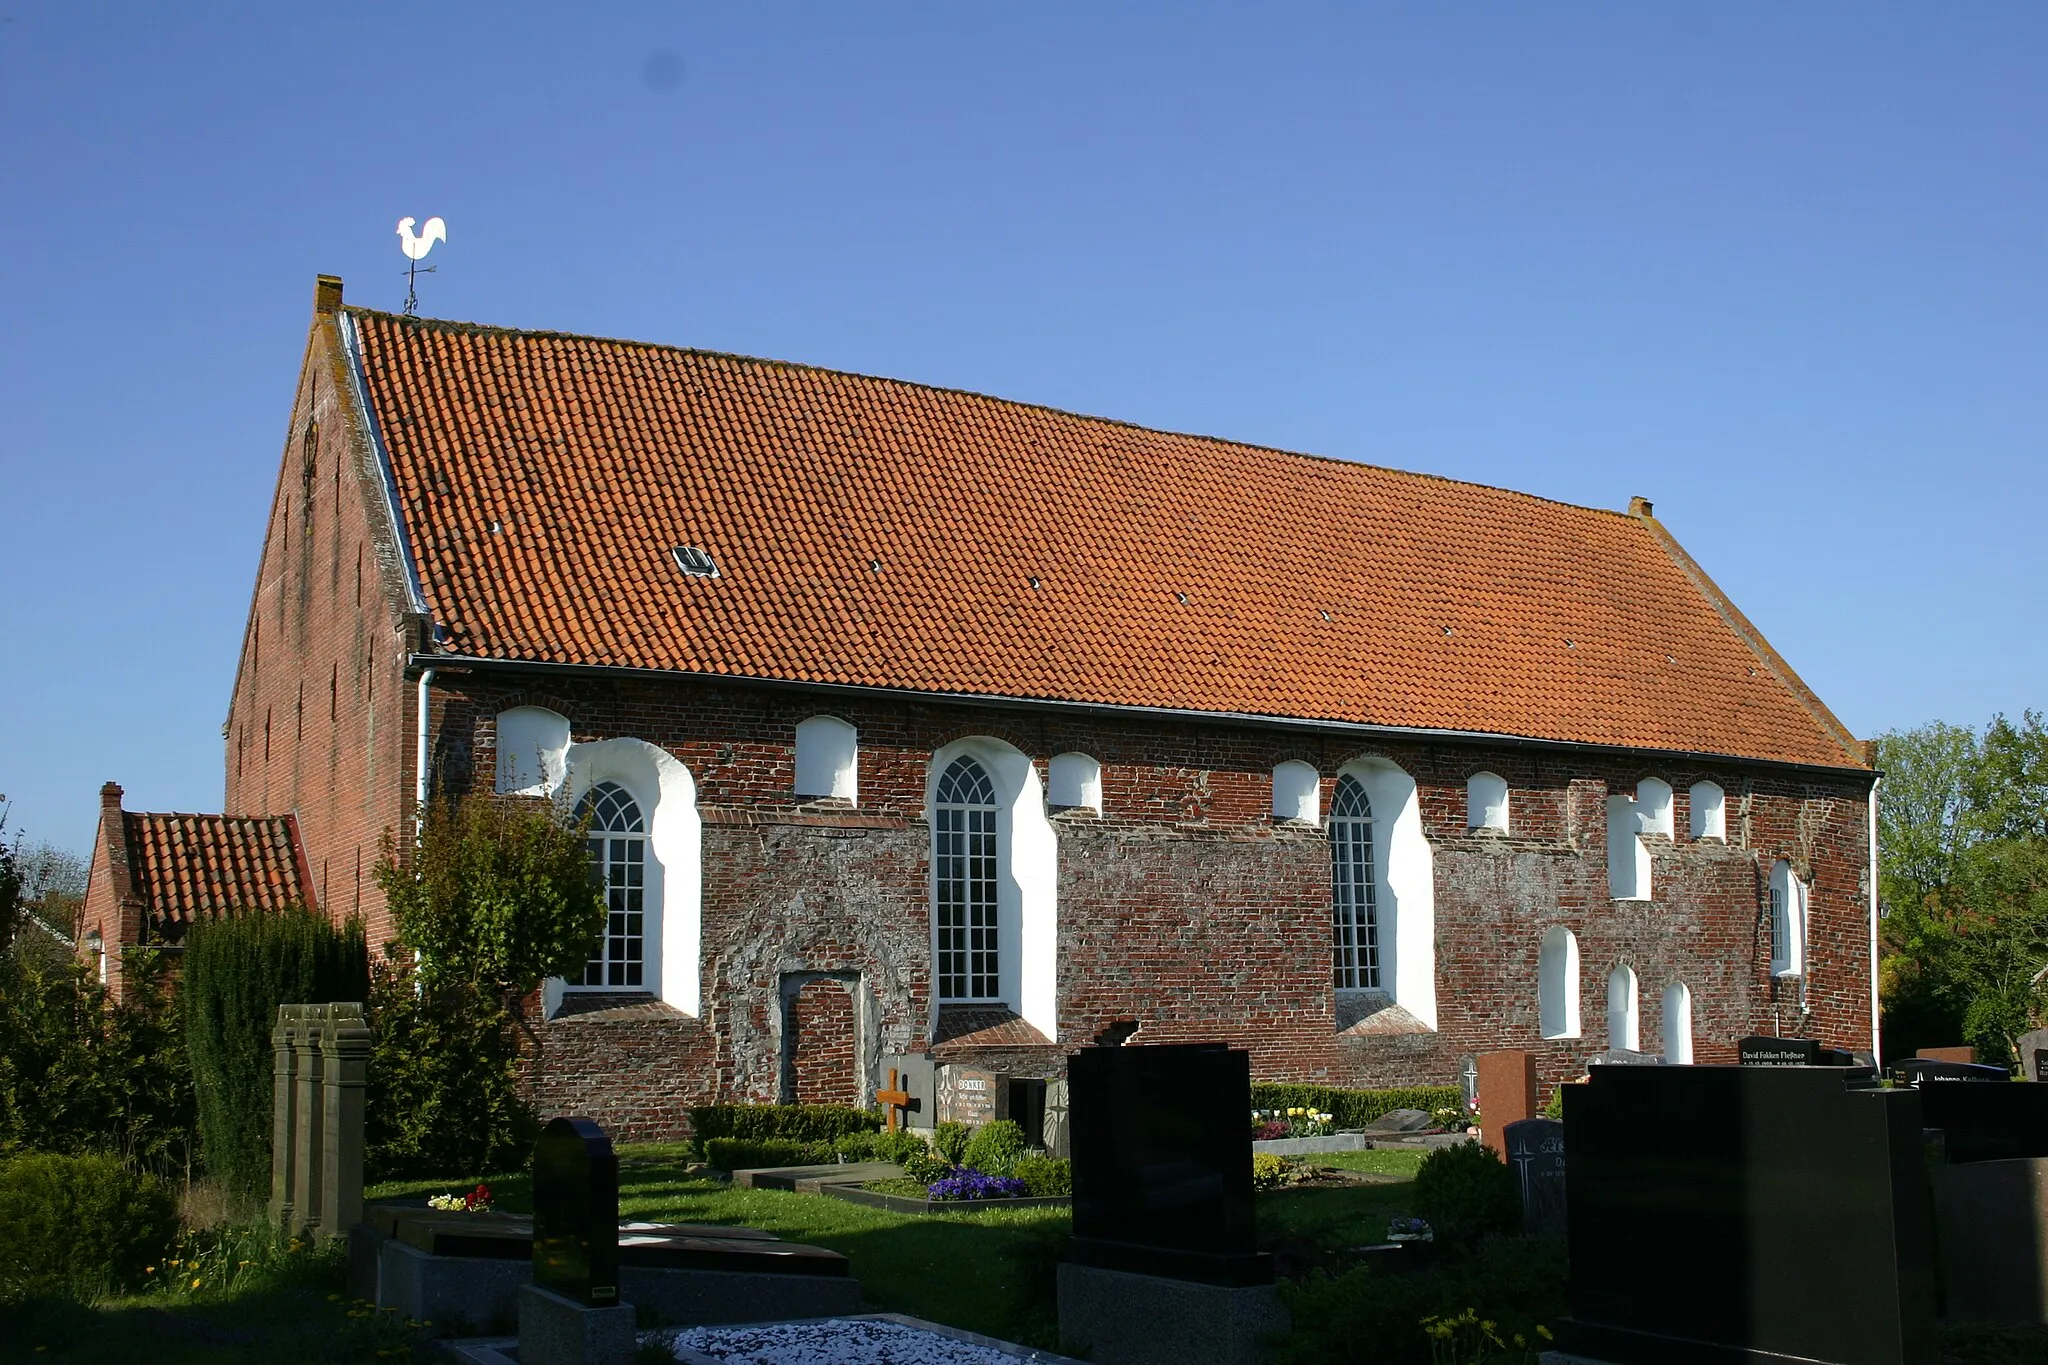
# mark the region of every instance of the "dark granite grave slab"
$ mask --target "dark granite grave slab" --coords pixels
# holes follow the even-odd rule
[[[850,1273],[845,1256],[819,1247],[783,1242],[771,1234],[754,1229],[713,1225],[621,1222],[617,1239],[619,1265],[744,1272],[844,1276]],[[520,1260],[532,1257],[532,1218],[508,1214],[442,1213],[407,1206],[371,1205],[368,1220],[377,1231],[429,1255],[472,1258]]]
[[[1936,1059],[1912,1058],[1896,1064],[1891,1070],[1895,1080],[1901,1084],[1916,1085],[1931,1082],[1985,1082],[2000,1084],[2012,1081],[2010,1073],[2003,1067]]]
[[[1937,1355],[1931,1206],[1923,1161],[1921,1092],[1856,1088],[1832,1066],[1596,1067],[1585,1084],[1565,1087],[1571,1318],[1558,1326],[1559,1344],[1565,1351],[1623,1365],[1697,1365],[1794,1359],[1844,1365],[1933,1365]]]
[[[1566,1230],[1567,1206],[1564,1124],[1553,1120],[1538,1118],[1517,1121],[1506,1126],[1502,1135],[1507,1154],[1507,1166],[1516,1176],[1521,1195],[1524,1231],[1533,1235],[1562,1235]]]
[[[1924,1127],[1943,1132],[1946,1160],[1951,1163],[2016,1160],[2048,1157],[2048,1086],[2007,1081],[1989,1084],[1931,1081],[1918,1086]]]
[[[1814,1039],[1794,1039],[1765,1036],[1752,1036],[1738,1040],[1738,1064],[1746,1066],[1823,1066],[1852,1067],[1857,1065],[1857,1058],[1851,1053],[1830,1048]]]

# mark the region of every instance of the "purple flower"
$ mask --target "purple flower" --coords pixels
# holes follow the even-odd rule
[[[1024,1182],[1015,1178],[992,1176],[964,1167],[955,1167],[950,1175],[928,1185],[928,1196],[933,1200],[974,1200],[1021,1197],[1027,1193]]]

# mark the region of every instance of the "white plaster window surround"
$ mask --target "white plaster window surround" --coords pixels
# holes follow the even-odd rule
[[[1665,988],[1662,999],[1663,1054],[1666,1062],[1673,1064],[1690,1064],[1693,1059],[1691,1005],[1691,992],[1683,981],[1674,981]]]
[[[1087,810],[1099,815],[1103,812],[1101,765],[1098,760],[1085,753],[1071,752],[1054,756],[1049,763],[1049,803],[1054,809]]]
[[[1637,803],[1627,795],[1609,795],[1606,805],[1609,894],[1612,900],[1646,900],[1651,898],[1651,858],[1639,832],[1639,817]]]
[[[813,716],[796,725],[794,770],[795,794],[800,797],[831,798],[858,803],[858,732],[852,724],[834,716]]]
[[[561,782],[566,770],[566,755],[571,740],[569,720],[557,712],[538,706],[519,706],[500,712],[496,720],[496,744],[497,766],[495,789],[499,795],[549,795]]]
[[[1674,837],[1674,812],[1673,791],[1668,783],[1655,777],[1645,777],[1639,781],[1635,796],[1635,803],[1640,833]]]
[[[1576,936],[1564,926],[1554,926],[1545,933],[1539,948],[1539,1024],[1541,1035],[1547,1039],[1567,1039],[1580,1037],[1579,951]]]
[[[661,747],[637,738],[624,737],[570,745],[566,753],[566,776],[553,793],[573,811],[593,789],[612,783],[629,795],[642,814],[646,831],[642,877],[642,989],[692,1017],[701,1014],[701,827],[693,779],[687,767]],[[543,1011],[551,1017],[565,992],[630,989],[611,985],[586,986],[557,978],[543,984]]]
[[[1379,990],[1426,1029],[1437,1028],[1433,852],[1424,832],[1415,779],[1391,761],[1375,757],[1347,763],[1337,774],[1340,787],[1347,778],[1358,784],[1371,815],[1372,905],[1375,921]],[[1333,850],[1333,876],[1339,867]]]
[[[934,753],[927,777],[926,807],[933,832],[933,855],[928,894],[932,912],[933,996],[935,1003],[1004,1004],[1047,1038],[1057,1038],[1057,835],[1047,815],[1045,790],[1032,759],[1014,747],[993,737],[975,736],[951,742]],[[939,786],[957,759],[970,757],[987,777],[995,808],[994,855],[998,959],[995,996],[946,997],[939,992],[940,818]]]
[[[1805,945],[1810,894],[1808,886],[1794,874],[1788,861],[1781,859],[1774,863],[1770,876],[1768,893],[1771,931],[1771,970],[1774,976],[1797,976],[1805,971]]]
[[[1625,964],[1620,964],[1610,973],[1608,979],[1608,1044],[1610,1049],[1640,1051],[1638,984],[1635,972]]]
[[[1690,837],[1695,841],[1711,839],[1726,842],[1726,804],[1724,788],[1709,780],[1701,780],[1690,787],[1690,810],[1689,829]]]
[[[1468,815],[1467,824],[1469,829],[1487,829],[1506,833],[1509,829],[1509,788],[1505,779],[1494,773],[1482,771],[1471,775],[1467,784]]]
[[[1320,775],[1315,767],[1305,762],[1290,759],[1277,765],[1272,772],[1272,815],[1275,820],[1297,821],[1313,825],[1320,823]]]

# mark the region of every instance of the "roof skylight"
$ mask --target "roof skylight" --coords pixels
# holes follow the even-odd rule
[[[707,551],[699,547],[683,545],[672,547],[672,554],[679,567],[686,575],[715,578],[720,576],[720,571],[716,563]]]

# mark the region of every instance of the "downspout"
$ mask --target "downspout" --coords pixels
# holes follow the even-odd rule
[[[1880,906],[1879,879],[1880,873],[1878,803],[1883,774],[1879,773],[1874,776],[1868,802],[1869,889],[1869,926],[1870,1022],[1871,1051],[1881,1066],[1883,1060],[1880,1041],[1881,1011],[1879,976],[1879,932]]]
[[[425,809],[429,794],[429,719],[430,687],[436,672],[430,667],[421,672],[417,686],[417,728],[415,834],[417,839],[423,829]]]

